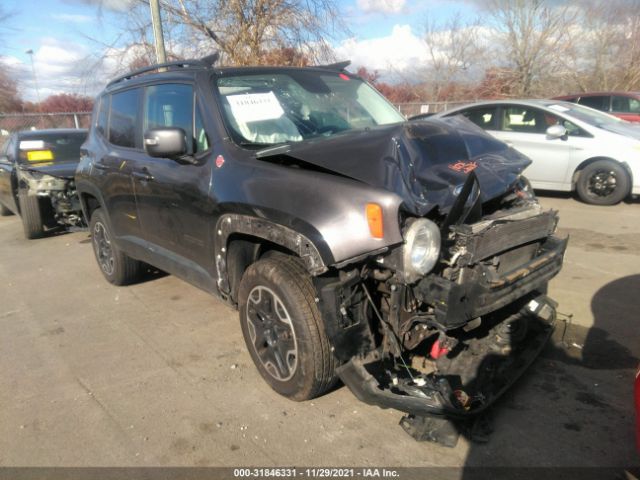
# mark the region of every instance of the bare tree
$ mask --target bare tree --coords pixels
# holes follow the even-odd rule
[[[563,61],[568,45],[568,31],[576,16],[576,11],[567,4],[552,4],[546,0],[482,0],[486,10],[485,17],[497,33],[497,41],[495,45],[496,58],[504,58],[505,64],[496,66],[511,68],[513,74],[511,91],[518,96],[530,96],[536,94],[544,94],[550,79],[563,70]]]
[[[346,28],[340,17],[337,0],[161,0],[163,26],[168,56],[179,58],[203,56],[217,50],[224,64],[235,65],[263,64],[283,61],[294,64],[302,64],[331,58],[330,41]],[[126,18],[121,22],[123,35],[127,45],[137,45],[136,54],[153,58],[148,0],[133,0],[132,8],[124,14]]]
[[[18,94],[16,82],[5,68],[1,68],[0,71],[0,112],[2,113],[11,112],[19,110],[22,103]]]
[[[22,102],[18,94],[17,83],[12,74],[13,73],[9,67],[3,64],[2,59],[2,47],[0,47],[0,112],[10,112],[18,110],[20,107]],[[5,32],[7,22],[12,15],[8,12],[0,5],[0,40],[2,40],[3,35]],[[5,43],[0,41],[0,44],[4,44]]]
[[[567,79],[568,89],[577,89],[581,91],[598,90],[632,90],[640,88],[640,20],[637,3],[629,0],[611,0],[605,4],[594,0],[583,0],[580,5],[580,19],[570,31],[571,41],[571,50],[567,60],[569,74]]]
[[[429,62],[425,67],[423,75],[428,84],[430,97],[437,100],[447,100],[455,96],[457,86],[466,86],[479,76],[482,72],[485,47],[480,36],[481,29],[477,21],[464,23],[457,14],[448,20],[440,22],[428,18],[425,23],[423,39],[428,54]]]

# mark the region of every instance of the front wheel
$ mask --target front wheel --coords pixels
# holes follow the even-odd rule
[[[94,253],[98,264],[103,275],[109,282],[115,285],[126,285],[134,282],[139,278],[141,270],[141,262],[131,258],[119,249],[113,242],[113,236],[104,214],[100,208],[93,212],[90,222],[90,229]]]
[[[588,165],[581,172],[576,187],[579,198],[586,203],[598,205],[613,205],[618,203],[624,199],[629,193],[630,189],[630,181],[629,176],[622,165],[616,162],[609,160],[598,160]]]
[[[239,289],[240,322],[245,342],[253,361],[264,380],[279,394],[297,401],[307,400],[323,394],[333,386],[336,381],[334,360],[319,309],[315,301],[316,294],[309,274],[295,257],[277,256],[260,260],[249,267],[244,274]]]
[[[44,228],[39,197],[25,194],[20,194],[19,197],[20,213],[23,225],[24,236],[28,239],[34,239],[42,237],[44,234]]]

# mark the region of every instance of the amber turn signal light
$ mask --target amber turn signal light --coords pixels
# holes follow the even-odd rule
[[[382,210],[381,206],[375,203],[368,203],[366,206],[366,215],[371,236],[375,238],[383,238],[383,217]]]

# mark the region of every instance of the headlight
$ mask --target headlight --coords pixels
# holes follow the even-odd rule
[[[67,180],[38,172],[34,172],[22,171],[22,177],[28,185],[31,192],[41,192],[66,190]]]
[[[432,221],[425,219],[416,219],[410,225],[405,234],[405,242],[403,254],[403,262],[405,279],[408,283],[412,283],[433,269],[439,257],[441,241],[440,231],[437,225]]]

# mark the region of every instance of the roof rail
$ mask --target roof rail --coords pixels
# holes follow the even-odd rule
[[[219,58],[219,52],[214,52],[216,53],[204,57],[200,59],[182,60],[156,64],[141,68],[120,76],[110,81],[107,85],[107,87],[111,86],[122,81],[128,80],[139,75],[161,69],[172,70],[191,68],[211,68]]]
[[[332,70],[341,71],[345,70],[350,64],[351,66],[351,61],[349,60],[345,60],[347,61],[343,61],[325,65],[320,65],[320,67]]]

